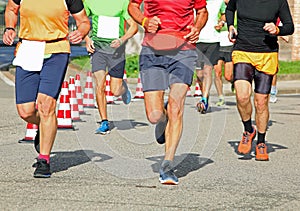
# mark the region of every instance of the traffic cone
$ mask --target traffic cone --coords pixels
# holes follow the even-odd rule
[[[78,105],[79,114],[84,114],[83,101],[82,91],[81,86],[80,78],[80,74],[76,74],[75,79],[75,89]]]
[[[94,108],[95,106],[94,94],[92,78],[92,72],[88,71],[90,72],[87,72],[87,76],[86,81],[84,92],[83,99],[83,106],[86,107],[90,107]]]
[[[124,71],[123,79],[127,84],[127,79],[126,68]]]
[[[138,78],[138,82],[136,88],[136,93],[134,99],[144,99],[144,95],[141,81],[140,74],[139,74]]]
[[[69,96],[71,112],[71,117],[73,121],[79,121],[80,119],[78,105],[78,103],[75,88],[75,78],[71,76],[70,75],[69,82]]]
[[[195,88],[194,97],[201,97],[202,96],[202,92],[200,88],[199,82],[197,81],[196,80]]]
[[[110,75],[107,74],[106,77],[106,83],[105,92],[107,104],[114,104],[114,97],[110,89]]]
[[[192,97],[191,90],[189,86],[186,94],[186,97]]]
[[[20,143],[33,143],[33,141],[35,138],[37,134],[38,129],[38,125],[30,123],[27,123],[26,132],[25,137],[17,142]]]
[[[66,81],[64,81],[62,85],[62,87],[60,95],[59,108],[58,106],[57,116],[58,128],[67,129],[73,129],[71,114],[70,102],[69,95],[68,86],[68,82]]]

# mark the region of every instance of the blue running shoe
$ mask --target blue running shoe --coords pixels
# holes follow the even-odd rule
[[[166,126],[168,122],[168,118],[166,117],[165,121],[158,122],[156,125],[155,130],[155,137],[157,141],[157,143],[162,144],[166,143],[165,142],[165,132]],[[164,106],[165,109],[167,109],[168,102],[166,102]]]
[[[131,102],[131,93],[127,85],[127,84],[123,79],[122,84],[125,89],[126,90],[122,96],[122,99],[123,103],[127,105],[128,104]]]
[[[179,183],[178,178],[177,178],[171,165],[171,162],[169,161],[164,160],[161,167],[159,171],[160,177],[159,175],[159,180],[161,184],[168,185],[177,185]]]
[[[198,111],[199,112],[203,114],[205,114],[207,112],[208,108],[208,101],[207,103],[203,100],[202,100],[198,102],[196,106]]]
[[[101,120],[100,126],[95,132],[95,134],[100,134],[104,135],[109,133],[110,132],[109,127],[109,122],[106,120],[102,121]]]

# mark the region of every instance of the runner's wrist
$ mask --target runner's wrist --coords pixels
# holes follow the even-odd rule
[[[7,27],[4,29],[4,33],[9,30],[15,31],[16,30],[12,27]]]
[[[146,17],[144,17],[141,23],[142,27],[144,27],[145,29],[146,21],[149,19]]]

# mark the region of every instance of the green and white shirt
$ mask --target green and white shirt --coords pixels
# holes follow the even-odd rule
[[[124,25],[125,21],[129,19],[130,17],[127,11],[128,3],[129,5],[129,0],[115,0],[111,1],[103,0],[84,0],[83,2],[87,15],[92,18],[92,31],[91,38],[94,42],[95,46],[103,50],[108,51],[114,51],[110,47],[111,41],[117,38],[119,38],[125,34],[125,29]]]

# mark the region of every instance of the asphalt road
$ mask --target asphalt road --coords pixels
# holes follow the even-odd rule
[[[187,98],[185,106],[184,123],[184,131],[176,157],[177,168],[176,173],[180,182],[178,186],[162,186],[158,180],[158,168],[164,153],[164,147],[156,143],[154,137],[154,126],[148,123],[145,114],[143,100],[136,100],[126,106],[119,102],[108,107],[112,130],[109,135],[104,136],[93,134],[98,125],[99,117],[97,110],[92,108],[85,108],[86,114],[80,116],[81,122],[73,122],[75,130],[59,130],[51,157],[51,168],[53,173],[51,179],[36,179],[32,177],[34,169],[31,167],[37,154],[34,150],[32,144],[19,144],[18,140],[25,136],[26,123],[18,117],[15,106],[14,95],[14,88],[0,80],[0,160],[0,210],[164,210],[300,210],[300,147],[299,143],[300,127],[300,106],[299,95],[280,95],[277,103],[269,105],[271,113],[267,141],[270,162],[255,162],[253,150],[247,157],[236,154],[237,145],[243,129],[233,96],[226,97],[226,106],[217,107],[213,104],[218,100],[212,95],[211,99],[211,111],[203,116],[197,113],[194,107],[197,99],[192,97]],[[131,86],[133,93],[135,86]]]

